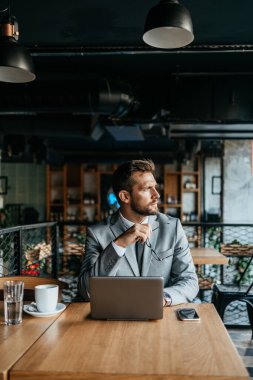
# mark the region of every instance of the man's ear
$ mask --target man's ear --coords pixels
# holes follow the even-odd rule
[[[128,204],[130,199],[130,197],[129,193],[125,190],[121,190],[119,193],[119,197],[122,202],[126,204]]]

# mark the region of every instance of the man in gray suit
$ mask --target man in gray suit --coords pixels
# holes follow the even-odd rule
[[[159,194],[156,188],[157,184],[154,176],[155,166],[151,160],[134,160],[119,166],[113,174],[112,186],[121,208],[106,220],[88,228],[86,240],[84,260],[81,267],[78,286],[80,293],[85,300],[89,300],[89,276],[162,276],[164,280],[164,306],[168,306],[192,301],[198,293],[198,282],[188,242],[179,219],[168,216],[158,212],[158,204]]]

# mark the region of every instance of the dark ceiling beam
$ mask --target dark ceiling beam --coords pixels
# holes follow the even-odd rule
[[[131,54],[140,55],[181,55],[199,53],[207,54],[208,53],[242,53],[253,52],[253,44],[220,45],[216,44],[211,45],[205,44],[207,45],[190,45],[190,46],[178,49],[164,49],[166,50],[150,48],[143,46],[71,46],[50,46],[31,47],[29,50],[32,56],[37,57],[59,57],[69,56],[74,57],[96,56],[117,55],[133,55]]]
[[[72,118],[71,120],[67,118],[53,118],[55,119],[46,118],[30,117],[28,118],[24,117],[17,118],[0,118],[0,135],[17,135],[32,136],[51,137],[55,137],[59,136],[64,137],[75,137],[82,138],[90,136],[91,120],[85,119],[81,120],[77,118]]]

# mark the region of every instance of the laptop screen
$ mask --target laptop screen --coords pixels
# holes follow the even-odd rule
[[[91,314],[92,318],[97,319],[133,320],[163,319],[163,284],[164,282],[162,277],[90,277],[90,292]]]

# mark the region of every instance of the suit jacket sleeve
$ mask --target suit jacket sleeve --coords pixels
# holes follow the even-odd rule
[[[89,276],[115,276],[118,268],[122,259],[116,252],[113,247],[111,241],[107,247],[100,246],[102,245],[98,240],[96,234],[96,228],[88,228],[86,238],[84,255],[80,271],[78,283],[78,289],[80,294],[84,300],[89,301]],[[114,239],[110,238],[109,241]]]

